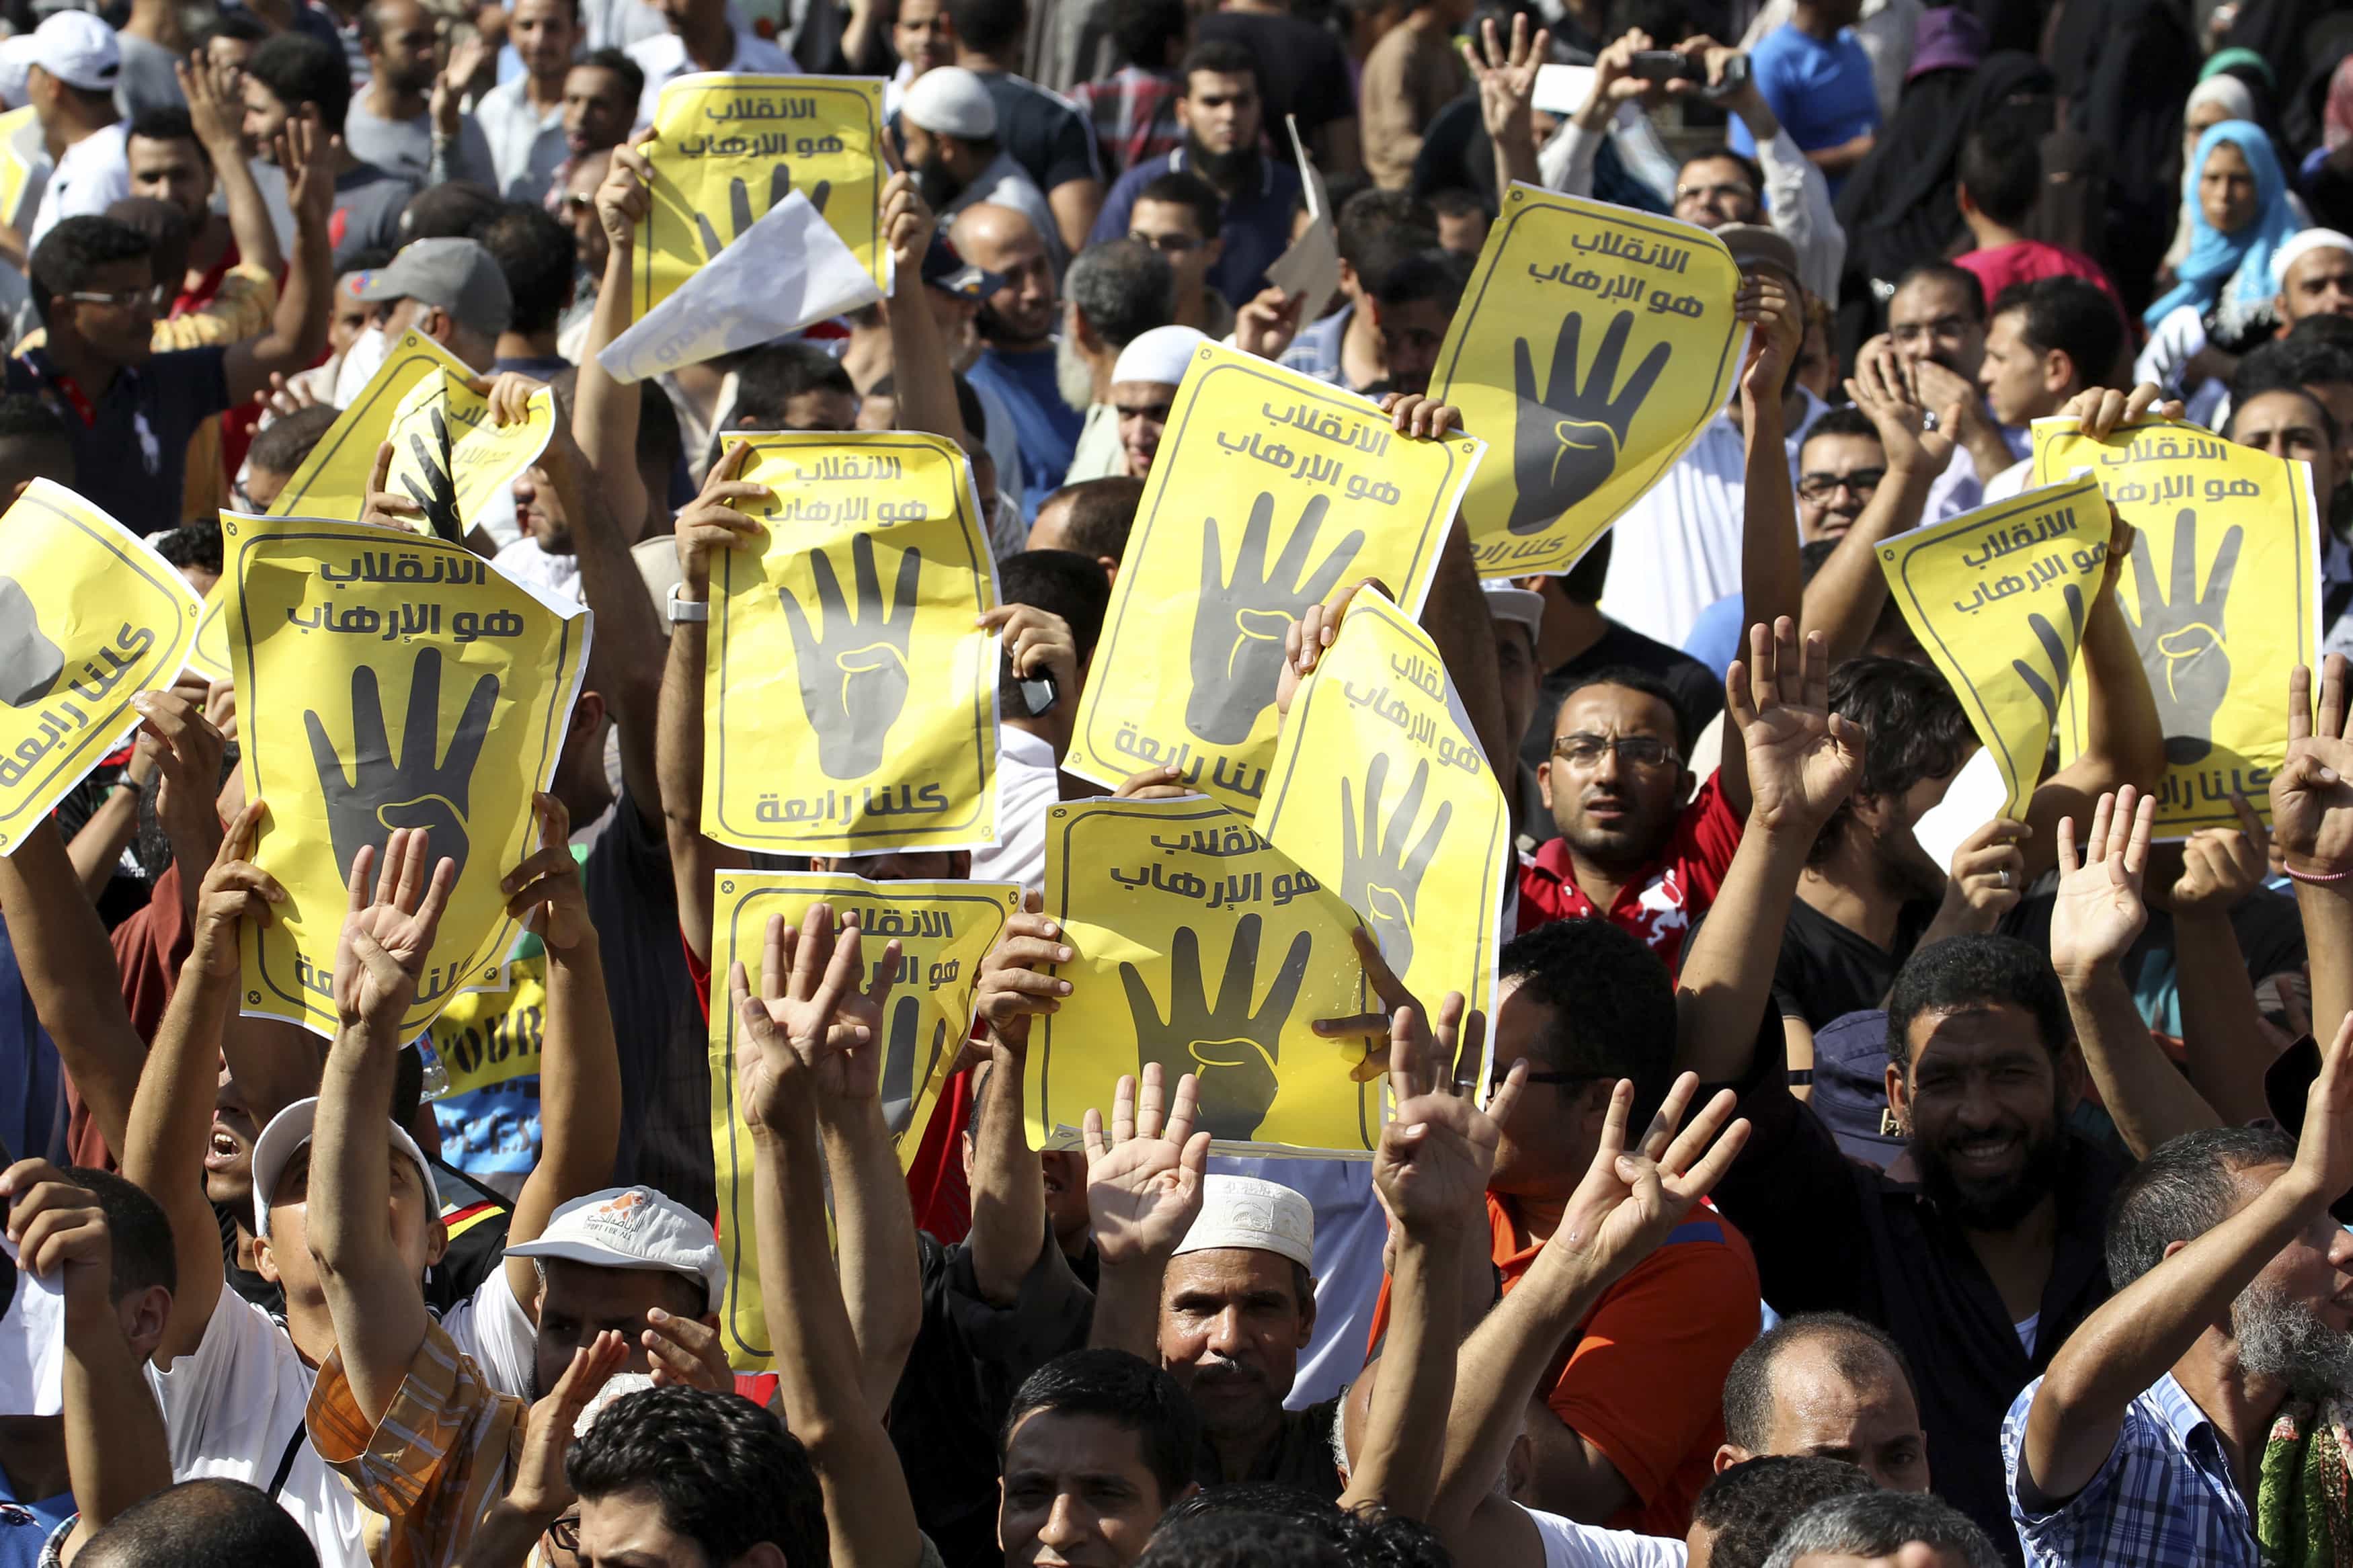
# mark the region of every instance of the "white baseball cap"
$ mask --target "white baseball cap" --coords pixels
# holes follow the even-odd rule
[[[1171,325],[1147,330],[1128,343],[1117,357],[1111,378],[1112,384],[1147,383],[1179,385],[1197,349],[1211,342],[1206,335],[1189,326]]]
[[[965,68],[949,66],[929,69],[909,85],[901,100],[901,114],[908,121],[928,132],[968,141],[985,141],[997,137],[999,118],[987,86],[977,74]]]
[[[89,91],[112,91],[117,85],[121,63],[120,48],[113,30],[93,14],[79,10],[62,10],[48,16],[35,31],[24,58],[68,85]]]
[[[724,1299],[728,1275],[712,1225],[658,1190],[643,1185],[606,1189],[568,1202],[558,1208],[537,1240],[508,1247],[507,1257],[564,1259],[602,1268],[667,1270],[700,1279],[704,1284],[709,1310],[717,1311]]]
[[[269,1235],[269,1219],[273,1192],[294,1153],[311,1141],[319,1100],[315,1096],[290,1104],[271,1120],[254,1144],[250,1161],[257,1235],[265,1238]],[[394,1147],[417,1165],[427,1198],[429,1217],[438,1218],[442,1213],[438,1186],[429,1163],[408,1132],[388,1120],[385,1125]]]
[[[1270,1251],[1313,1271],[1314,1212],[1306,1197],[1277,1183],[1256,1178],[1211,1174],[1204,1179],[1202,1209],[1175,1255],[1208,1250],[1233,1248]]]

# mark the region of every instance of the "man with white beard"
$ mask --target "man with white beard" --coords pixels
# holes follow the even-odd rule
[[[2082,1324],[2012,1406],[2001,1435],[2012,1514],[2029,1564],[2247,1564],[2328,1561],[2353,1535],[2347,1482],[2353,1385],[2353,1237],[2330,1215],[2329,1204],[2353,1187],[2353,1018],[2347,1018],[2327,1048],[2308,1095],[2299,1139],[2274,1128],[2211,1127],[2162,1143],[2116,1191],[2105,1248],[2115,1295]]]

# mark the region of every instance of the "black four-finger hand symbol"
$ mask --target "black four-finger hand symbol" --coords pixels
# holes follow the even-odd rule
[[[888,732],[904,707],[911,685],[908,647],[918,605],[921,552],[914,548],[902,552],[892,599],[883,601],[872,537],[860,533],[850,545],[857,601],[854,607],[846,602],[831,558],[823,549],[810,552],[821,630],[812,628],[807,613],[789,587],[778,591],[794,645],[803,707],[818,736],[819,766],[829,778],[856,780],[871,774],[881,764]]]
[[[497,675],[482,674],[470,694],[445,754],[439,746],[441,653],[427,646],[416,654],[399,757],[396,762],[385,729],[376,671],[364,664],[352,673],[353,752],[348,774],[316,712],[305,710],[306,725],[328,811],[331,838],[338,865],[347,871],[361,847],[374,845],[380,856],[393,830],[404,828],[428,828],[433,859],[450,858],[462,875],[470,848],[467,829],[470,781],[491,721],[500,686]]]
[[[1379,808],[1389,764],[1386,754],[1373,757],[1365,780],[1360,834],[1349,779],[1341,778],[1341,821],[1343,836],[1343,901],[1366,915],[1383,959],[1394,972],[1403,974],[1410,965],[1413,951],[1411,925],[1418,889],[1451,818],[1451,803],[1441,803],[1419,840],[1407,847],[1424,797],[1430,770],[1428,760],[1418,761],[1412,778],[1389,817],[1386,836],[1379,831]]]
[[[886,1125],[895,1130],[906,1131],[916,1101],[930,1080],[945,1047],[945,1021],[934,1020],[927,1054],[919,1061],[916,1049],[923,1005],[913,995],[902,995],[894,1004],[881,1079],[881,1103]]]
[[[2231,670],[2224,628],[2228,597],[2242,541],[2242,529],[2233,524],[2223,536],[2201,595],[2197,590],[2197,521],[2194,510],[2179,510],[2172,548],[2169,598],[2158,592],[2147,530],[2139,531],[2132,554],[2139,617],[2131,628],[2145,668],[2148,671],[2166,740],[2168,763],[2194,763],[2212,750],[2211,726],[2229,689]]]
[[[1139,1066],[1158,1061],[1171,1079],[1188,1072],[1198,1078],[1200,1125],[1219,1140],[1246,1140],[1255,1133],[1276,1096],[1282,1031],[1303,984],[1313,943],[1309,933],[1297,933],[1262,1004],[1252,1011],[1262,919],[1252,913],[1238,921],[1214,1007],[1208,1002],[1198,935],[1189,926],[1177,929],[1171,948],[1172,994],[1165,1021],[1140,972],[1125,962],[1119,968],[1138,1037]]]
[[[759,216],[782,205],[793,187],[790,164],[779,163],[773,167],[770,178],[768,204],[758,216],[752,213],[749,189],[742,178],[730,180],[729,203],[733,226],[729,239],[722,240],[708,215],[699,210],[694,215],[706,261],[715,259],[726,245],[750,229]],[[806,194],[811,205],[821,217],[830,195],[830,181],[820,181]]]
[[[401,474],[400,483],[423,510],[434,534],[453,541],[464,538],[464,526],[459,515],[452,475],[451,445],[448,426],[442,409],[428,410],[433,437],[429,440],[420,432],[412,431],[408,436],[417,472]]]
[[[2022,659],[2013,659],[2013,667],[2046,710],[2046,716],[2055,721],[2062,690],[2072,663],[2071,646],[2040,612],[2029,615],[2029,623],[2055,674],[2047,680],[2037,668]],[[2085,607],[2082,590],[2079,584],[2070,584],[2063,588],[2063,598],[2073,624],[2075,641],[2079,644],[2085,616]]]
[[[1271,494],[1261,493],[1251,509],[1230,580],[1223,573],[1219,527],[1214,516],[1205,521],[1200,590],[1190,648],[1191,691],[1187,705],[1187,724],[1195,735],[1217,744],[1233,744],[1246,740],[1277,691],[1287,629],[1307,606],[1324,598],[1337,584],[1365,541],[1362,531],[1350,531],[1312,572],[1303,577],[1329,504],[1322,495],[1311,500],[1270,569],[1268,559],[1274,502]]]
[[[1525,337],[1514,342],[1514,384],[1517,398],[1513,462],[1516,499],[1507,525],[1512,533],[1539,532],[1599,488],[1614,472],[1634,416],[1672,357],[1670,344],[1654,344],[1621,390],[1611,395],[1635,318],[1631,311],[1620,311],[1607,329],[1582,387],[1577,384],[1577,360],[1582,318],[1573,311],[1562,321],[1542,397],[1538,396],[1529,342]]]

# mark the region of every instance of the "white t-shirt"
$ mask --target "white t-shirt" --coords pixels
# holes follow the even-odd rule
[[[2031,484],[2033,463],[2031,458],[2021,460],[2004,469],[1983,488],[1983,501],[1989,504],[2010,499],[2021,493]]]
[[[1030,891],[1042,891],[1044,877],[1047,809],[1060,798],[1059,771],[1050,742],[1007,723],[998,731],[997,822],[1000,841],[997,847],[974,850],[970,876],[976,881],[1017,882]],[[1075,704],[1077,693],[1064,692],[1060,700]]]
[[[1685,1568],[1688,1551],[1683,1542],[1585,1525],[1558,1515],[1530,1509],[1523,1509],[1537,1530],[1546,1555],[1546,1568]]]
[[[26,240],[28,250],[37,247],[48,230],[63,218],[79,216],[101,216],[115,202],[130,196],[127,163],[127,126],[119,121],[81,139],[61,154],[46,187]]]

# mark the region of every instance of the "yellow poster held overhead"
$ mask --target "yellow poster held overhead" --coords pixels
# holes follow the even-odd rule
[[[723,870],[717,873],[713,910],[710,1033],[712,1131],[720,1215],[731,1285],[722,1325],[730,1359],[740,1371],[759,1370],[770,1361],[754,1248],[753,1154],[736,1093],[737,1019],[728,994],[732,963],[744,962],[754,996],[759,994],[766,923],[773,915],[796,928],[814,902],[830,903],[837,921],[854,911],[861,932],[861,991],[874,984],[888,940],[901,942],[902,962],[881,1025],[881,1096],[885,1121],[892,1129],[902,1171],[913,1163],[968,1030],[979,965],[1024,896],[1014,884],[935,881],[871,881],[853,876]]]
[[[1366,1056],[1364,1040],[1323,1040],[1310,1030],[1314,1020],[1354,1016],[1369,999],[1351,934],[1358,922],[1329,889],[1253,832],[1248,822],[1210,801],[1191,797],[1172,800],[1098,800],[1049,807],[1045,903],[1077,957],[1054,970],[1073,990],[1033,1026],[1025,1097],[1029,1134],[1036,1147],[1075,1147],[1086,1109],[1109,1110],[1117,1079],[1158,1061],[1171,1087],[1186,1072],[1200,1079],[1200,1121],[1223,1152],[1368,1157],[1384,1117],[1381,1082],[1355,1083],[1350,1072]]]
[[[1155,764],[1176,766],[1186,784],[1248,816],[1255,812],[1273,754],[1275,690],[1289,623],[1344,584],[1371,575],[1390,585],[1409,613],[1419,613],[1459,500],[1479,465],[1484,443],[1459,435],[1435,441],[1403,437],[1370,401],[1237,351],[1207,345],[1197,352],[1174,401],[1134,525],[1063,767],[1109,786]]]
[[[405,398],[422,383],[440,375],[463,381],[471,374],[470,368],[431,339],[410,329],[391,346],[380,366],[321,438],[267,509],[269,515],[323,517],[356,521],[364,507],[379,447],[389,437],[396,412]]]
[[[767,529],[764,548],[723,551],[714,557],[705,680],[703,831],[736,847],[803,854],[867,853],[890,848],[967,849],[995,843],[998,646],[976,620],[996,603],[993,561],[977,518],[977,497],[962,450],[937,436],[894,434],[758,435],[741,479],[771,488],[775,498],[754,515]]]
[[[655,113],[656,139],[643,149],[652,168],[651,210],[638,232],[633,311],[638,320],[794,190],[800,190],[887,295],[892,284],[890,251],[881,234],[881,193],[889,175],[883,153],[881,79],[695,73],[663,85]]]
[[[1254,826],[1259,834],[1331,889],[1366,923],[1386,962],[1414,994],[1433,1008],[1448,992],[1461,992],[1472,1010],[1490,1007],[1503,882],[1509,854],[1509,810],[1435,646],[1396,605],[1368,588],[1353,597],[1337,637],[1296,693],[1277,748],[1272,776]]]
[[[1992,754],[2008,791],[2002,816],[2021,820],[2041,771],[2090,608],[2097,597],[2107,552],[2111,521],[2095,486],[2084,481],[2035,489],[1932,527],[1913,530],[1879,547],[1880,562],[1895,602],[1931,658],[1960,699],[1976,733]]]
[[[2120,427],[2102,443],[2083,437],[2074,420],[2052,417],[2033,423],[2037,482],[2088,469],[2136,536],[2131,564],[2116,587],[2141,658],[2166,735],[2167,773],[2157,792],[2156,836],[2182,838],[2201,826],[2236,825],[2231,795],[2242,792],[2268,823],[2270,777],[2284,761],[2286,739],[2277,699],[2295,664],[2317,665],[2320,529],[2307,466],[2229,442],[2192,424],[2158,421]],[[2071,761],[2086,743],[2083,703],[2071,700],[2060,714],[2061,760]]]
[[[195,641],[200,603],[181,574],[102,510],[60,485],[37,478],[0,519],[0,856],[8,854],[140,720],[130,700],[142,691],[170,685]]]
[[[245,929],[242,1009],[332,1033],[332,974],[351,863],[364,845],[381,850],[396,828],[429,828],[431,858],[455,860],[459,874],[404,1033],[421,1032],[460,991],[500,987],[517,925],[506,916],[499,883],[533,847],[530,795],[552,779],[587,657],[591,625],[585,608],[550,604],[461,547],[431,538],[333,521],[223,514],[232,593],[228,625],[246,790],[269,805],[255,858],[290,894],[269,927]]]
[[[1482,576],[1566,573],[1615,519],[1665,473],[1727,401],[1745,353],[1747,328],[1733,313],[1739,270],[1724,245],[1706,230],[1669,218],[1514,184],[1487,237],[1439,355],[1429,395],[1460,408],[1465,427],[1508,449],[1511,459],[1484,465],[1462,506]]]
[[[185,665],[210,682],[226,682],[233,679],[227,632],[227,621],[229,579],[225,574],[203,599],[196,634]]]
[[[396,405],[386,436],[395,450],[386,482],[391,494],[406,496],[421,507],[431,532],[443,539],[462,540],[484,506],[539,458],[554,431],[553,392],[543,387],[527,401],[525,418],[502,427],[492,421],[488,396],[475,391],[469,377],[446,373],[422,377]]]

